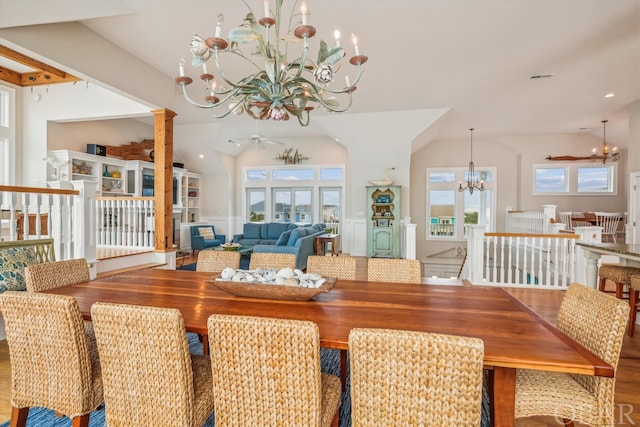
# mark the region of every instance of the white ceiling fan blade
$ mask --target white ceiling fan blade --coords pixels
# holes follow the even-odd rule
[[[268,144],[280,145],[284,145],[284,143],[279,141],[271,140],[265,138],[261,141]]]

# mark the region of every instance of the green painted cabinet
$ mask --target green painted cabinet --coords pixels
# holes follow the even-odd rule
[[[367,197],[366,202],[368,207],[367,218],[367,257],[377,257],[400,258],[400,186],[367,186]]]

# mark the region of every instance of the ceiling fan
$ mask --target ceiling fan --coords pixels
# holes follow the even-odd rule
[[[248,138],[234,138],[227,140],[231,143],[239,147],[243,144],[252,142],[257,144],[259,148],[264,148],[264,144],[283,145],[285,143],[278,141],[272,140],[261,135],[256,133],[257,134],[253,134]]]

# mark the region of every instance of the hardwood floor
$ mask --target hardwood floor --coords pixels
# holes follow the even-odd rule
[[[640,425],[640,333],[637,333],[633,338],[625,337],[617,373],[617,381],[615,397],[616,406],[615,410],[616,418],[615,426],[631,426]],[[507,289],[509,292],[553,324],[562,298],[563,292],[544,290]],[[10,369],[8,348],[5,340],[0,342],[0,423],[10,419]],[[526,419],[520,419],[516,421],[516,427],[544,427],[559,426],[563,424],[550,417],[533,417]],[[366,258],[362,257],[357,260],[356,278],[361,279],[366,279]],[[195,261],[195,257],[189,257],[184,260],[184,265]]]

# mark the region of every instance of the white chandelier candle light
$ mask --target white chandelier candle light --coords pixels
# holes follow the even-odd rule
[[[340,34],[338,30],[334,32],[335,46],[330,47],[321,39],[316,61],[310,57],[309,41],[316,33],[316,29],[309,24],[309,12],[303,1],[297,14],[295,1],[289,20],[289,28],[284,35],[281,31],[283,0],[276,0],[274,15],[269,6],[269,0],[263,0],[264,16],[258,20],[248,4],[243,0],[249,10],[243,24],[230,30],[227,39],[222,38],[223,14],[219,14],[214,36],[206,38],[194,33],[190,46],[193,66],[202,68],[201,80],[205,83],[204,103],[194,101],[187,92],[187,87],[194,81],[185,75],[184,60],[179,61],[179,76],[175,80],[181,87],[185,99],[194,106],[208,110],[213,117],[222,118],[232,113],[238,115],[245,112],[254,119],[289,120],[291,115],[295,116],[303,127],[309,125],[309,114],[317,105],[331,112],[343,112],[349,109],[352,103],[352,94],[355,90],[363,72],[362,65],[368,61],[367,56],[360,54],[357,38],[352,34],[354,54],[348,62],[356,67],[356,75],[351,84],[349,76],[345,75],[345,86],[330,88],[346,52],[340,44]],[[224,71],[221,60],[222,55],[236,55],[255,67],[257,71],[237,80],[232,80]],[[293,59],[288,58],[289,53],[296,50],[292,45],[302,45],[301,53]],[[250,57],[239,47],[245,44],[255,44]],[[207,62],[212,57],[217,77],[209,72]]]
[[[469,194],[473,194],[474,190],[484,191],[484,182],[479,179],[475,172],[474,164],[473,159],[473,134],[474,128],[470,128],[471,135],[470,152],[470,156],[469,169],[467,173],[467,177],[466,185],[463,186],[463,182],[460,182],[459,187],[459,192],[464,192],[462,191],[469,190]]]
[[[617,147],[614,146],[610,154],[608,150],[608,145],[606,142],[606,124],[609,120],[602,120],[603,126],[603,141],[602,143],[601,154],[597,154],[596,148],[593,148],[592,152],[591,161],[602,160],[602,163],[605,164],[607,160],[615,161],[619,160],[620,154]]]

